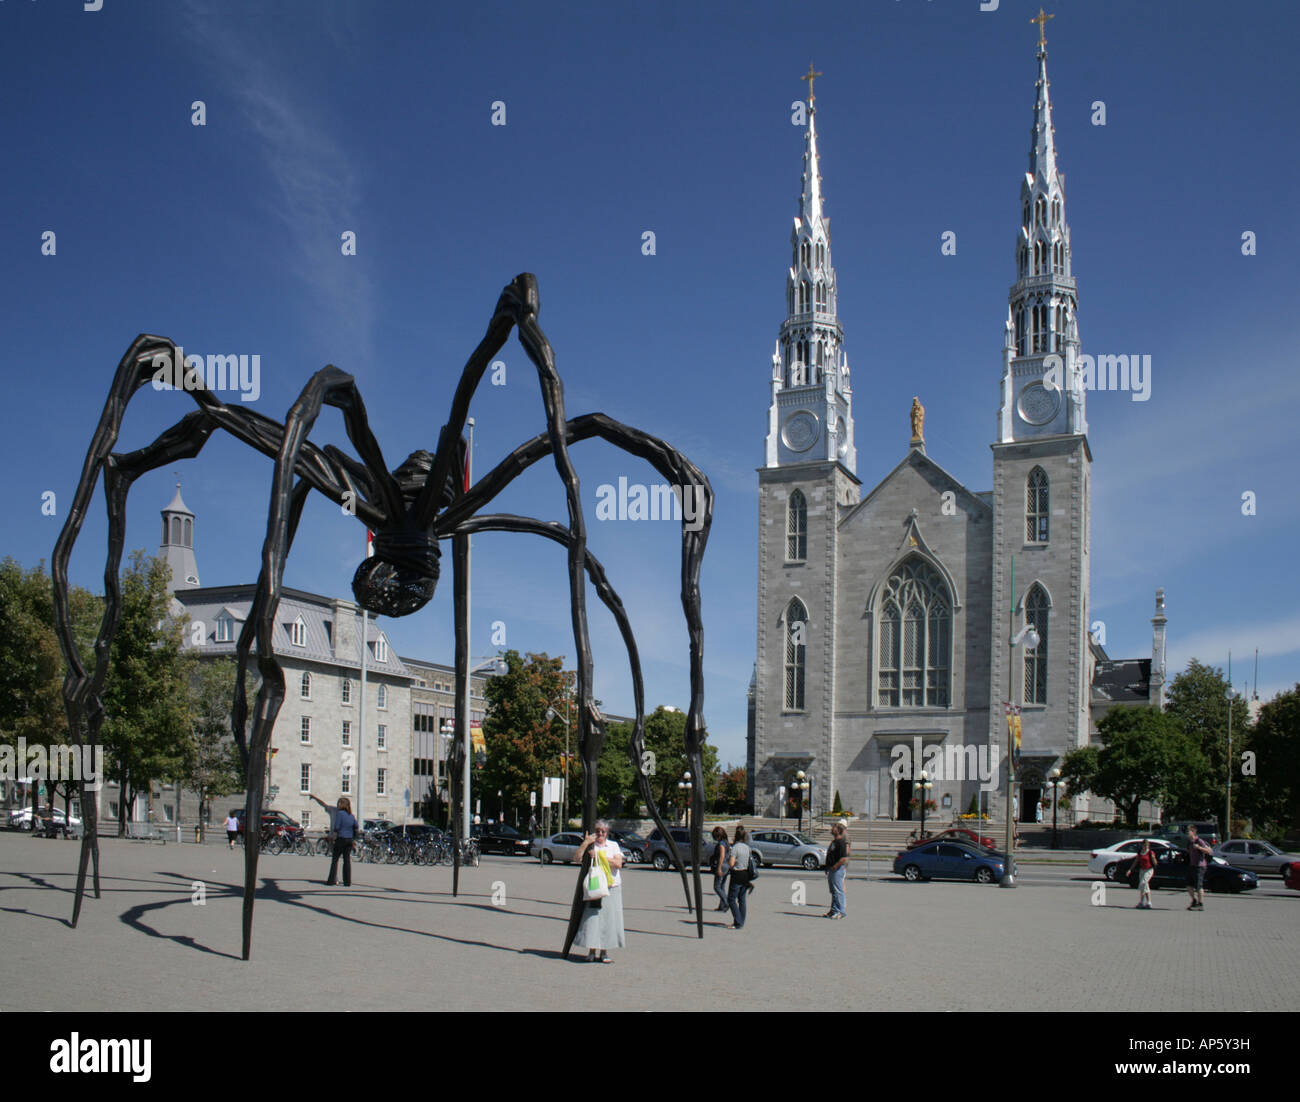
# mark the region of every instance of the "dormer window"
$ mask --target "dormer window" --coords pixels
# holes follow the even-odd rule
[[[381,633],[375,643],[374,651],[377,663],[387,663],[388,659],[388,647],[386,639]]]
[[[214,641],[220,643],[233,641],[233,618],[225,613],[223,613],[216,618],[215,626]]]
[[[306,629],[305,622],[300,615],[290,626],[291,638],[292,645],[299,647],[305,647],[306,643]]]

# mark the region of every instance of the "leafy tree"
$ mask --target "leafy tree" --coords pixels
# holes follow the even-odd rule
[[[747,795],[747,769],[743,766],[734,766],[722,773],[719,780],[719,792],[718,803],[721,809],[730,813],[744,813],[748,810]]]
[[[1252,732],[1250,746],[1254,753],[1253,774],[1236,774],[1241,781],[1240,798],[1243,812],[1250,815],[1262,832],[1279,838],[1300,828],[1300,683],[1295,688],[1279,694],[1262,707]]]
[[[1088,790],[1113,802],[1129,827],[1137,827],[1140,802],[1153,801],[1168,807],[1176,804],[1188,792],[1199,791],[1205,783],[1205,761],[1193,739],[1186,734],[1175,718],[1148,707],[1118,706],[1109,711],[1097,725],[1103,746],[1085,746],[1068,754],[1061,769],[1070,798]]]
[[[1186,670],[1174,677],[1169,687],[1165,712],[1176,719],[1191,738],[1208,764],[1199,788],[1182,794],[1166,808],[1176,818],[1221,816],[1225,807],[1228,763],[1227,746],[1229,705],[1226,695],[1229,685],[1220,668],[1207,666],[1192,658]],[[1241,753],[1249,749],[1249,711],[1245,700],[1239,697],[1232,702],[1233,755],[1239,764]]]
[[[543,776],[561,776],[565,746],[565,700],[569,701],[569,749],[577,755],[578,719],[571,688],[571,674],[563,670],[563,660],[542,654],[523,655],[512,649],[504,655],[508,672],[488,679],[484,691],[487,706],[482,728],[487,748],[486,762],[475,768],[475,784],[480,792],[502,792],[504,808],[519,808],[526,815],[529,810],[529,793],[540,790]],[[569,773],[571,791],[579,791],[580,776],[576,776],[572,761]]]
[[[165,561],[137,549],[121,579],[121,620],[111,650],[110,669],[103,697],[105,717],[102,729],[110,775],[117,776],[119,784],[119,836],[125,832],[128,809],[140,792],[150,792],[154,780],[174,777],[182,770],[192,725],[189,684],[198,656],[182,647],[185,618],[170,615],[170,573]]]
[[[631,762],[629,751],[634,725],[626,723],[613,723],[608,726],[605,743],[598,764],[598,793],[597,804],[598,814],[604,816],[622,814],[629,808],[636,808],[642,800],[636,780],[636,773]]]
[[[660,705],[645,721],[645,749],[652,756],[647,762],[651,789],[661,813],[670,807],[681,808],[682,802],[676,786],[686,773],[685,746],[686,712]],[[716,749],[705,740],[702,753],[705,805],[709,807],[717,795],[719,782],[719,768]]]
[[[28,571],[10,557],[0,563],[0,741],[16,748],[19,737],[32,746],[70,742],[65,704],[62,693],[66,668],[55,630],[52,582],[43,562]],[[93,646],[102,613],[102,601],[86,590],[74,586],[68,595],[75,639],[82,661],[89,667],[93,662]],[[57,785],[46,782],[52,798],[61,786],[65,811],[74,786],[70,784]],[[35,805],[40,802],[39,786],[33,786],[32,797]]]
[[[231,734],[231,721],[237,665],[232,657],[199,661],[193,672],[189,686],[189,710],[193,718],[192,728],[184,746],[178,779],[184,786],[198,793],[200,804],[199,823],[204,821],[203,808],[209,799],[240,791],[244,783],[242,764]],[[181,814],[177,807],[177,822]]]

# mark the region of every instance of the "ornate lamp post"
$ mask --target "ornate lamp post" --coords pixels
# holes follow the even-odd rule
[[[1060,790],[1066,783],[1060,779],[1060,768],[1052,768],[1048,783],[1052,791],[1053,811],[1053,820],[1051,848],[1055,850],[1058,845],[1057,830],[1057,813]]]
[[[1003,888],[1015,888],[1016,884],[1012,871],[1014,826],[1012,808],[1015,761],[1015,748],[1012,732],[1008,729],[1008,749],[1006,757],[1007,775],[1005,798],[1006,819],[1004,875],[998,885]],[[1022,645],[1031,649],[1036,648],[1041,640],[1031,622],[1027,623],[1009,638],[1008,665],[1008,698],[1012,696],[1012,688],[1014,681],[1014,659],[1016,648]],[[1014,593],[1014,557],[1012,567],[1012,590]],[[1014,610],[1011,615],[1014,625]]]
[[[925,838],[925,823],[928,798],[928,794],[933,786],[929,779],[927,771],[923,769],[919,774],[917,788],[919,795],[921,818],[919,836],[920,840]]]
[[[799,770],[796,774],[796,779],[790,786],[792,791],[798,793],[798,830],[802,832],[802,822],[804,806],[805,794],[808,788],[808,784],[806,778],[806,774],[803,770]]]
[[[686,827],[689,828],[691,777],[690,771],[686,771],[683,775],[683,779],[677,783],[676,787],[679,791],[679,797],[683,805],[683,822]]]

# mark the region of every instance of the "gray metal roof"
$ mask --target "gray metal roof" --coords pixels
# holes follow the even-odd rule
[[[1091,697],[1094,703],[1103,702],[1127,704],[1148,704],[1150,695],[1150,671],[1151,659],[1121,659],[1098,661],[1095,668]]]

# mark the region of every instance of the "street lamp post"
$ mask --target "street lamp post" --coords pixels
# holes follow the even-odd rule
[[[677,782],[677,787],[679,791],[679,796],[683,805],[683,823],[689,830],[690,822],[690,806],[691,774],[686,770],[681,781]]]
[[[1057,814],[1060,790],[1064,783],[1060,778],[1060,768],[1053,768],[1050,774],[1049,785],[1052,790],[1053,812],[1053,820],[1051,848],[1055,850],[1058,844],[1057,835]]]
[[[925,825],[928,797],[928,793],[933,787],[926,770],[922,769],[919,774],[918,785],[921,814],[921,820],[919,838],[923,840],[926,836],[925,831]]]
[[[1228,705],[1227,745],[1227,777],[1226,800],[1223,840],[1226,841],[1232,837],[1232,822],[1231,817],[1232,795],[1233,756],[1232,745],[1232,715],[1234,699],[1236,695],[1230,684],[1225,692]]]
[[[806,790],[808,786],[806,779],[806,774],[803,770],[799,770],[796,774],[796,780],[791,786],[791,790],[798,792],[798,830],[802,832],[802,823]]]

